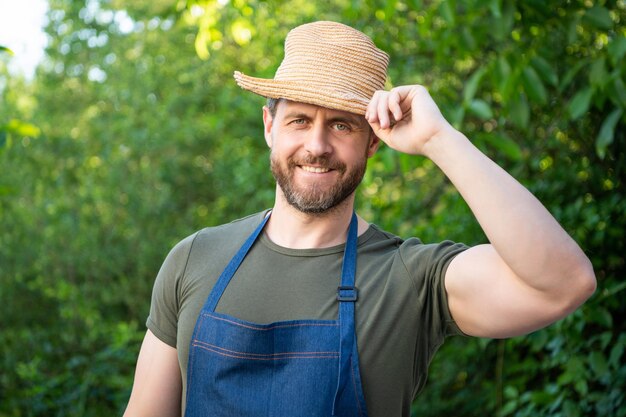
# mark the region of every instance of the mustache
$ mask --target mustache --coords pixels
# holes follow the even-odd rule
[[[314,156],[306,155],[308,156],[297,158],[291,156],[288,160],[288,165],[291,169],[301,165],[312,165],[344,172],[346,168],[345,164],[336,161],[329,157],[325,156]]]

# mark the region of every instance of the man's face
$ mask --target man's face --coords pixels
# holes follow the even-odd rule
[[[374,154],[378,146],[378,140],[372,133],[364,117],[347,112],[312,105],[282,100],[278,104],[274,118],[264,107],[265,136],[271,151],[271,168],[278,185],[287,202],[298,210],[307,213],[322,213],[336,206],[352,196],[365,173],[367,158]]]

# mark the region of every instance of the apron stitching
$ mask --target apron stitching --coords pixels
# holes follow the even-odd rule
[[[357,404],[360,417],[362,415],[363,415],[361,407],[361,403],[358,395],[358,391],[356,382],[356,378],[354,370],[354,365],[352,357],[351,360],[351,368],[352,380],[354,388],[354,392],[355,400]]]
[[[209,351],[221,356],[234,358],[239,359],[243,359],[261,361],[274,361],[288,359],[336,359],[338,355],[328,356],[324,356],[320,355],[314,356],[287,356],[276,358],[260,358],[243,355],[228,354],[203,346],[194,344],[193,346],[204,350]]]
[[[255,356],[262,357],[280,356],[285,355],[314,354],[329,354],[334,355],[340,353],[335,351],[308,351],[300,352],[296,351],[292,352],[282,352],[270,354],[260,354],[248,352],[235,351],[205,342],[198,340],[194,340],[194,345],[199,346],[205,346],[216,349],[226,352],[236,354]]]
[[[255,330],[263,331],[272,330],[277,328],[300,327],[313,326],[334,327],[338,327],[339,325],[335,323],[327,323],[329,324],[321,323],[302,323],[279,325],[275,325],[267,328],[261,327],[257,327],[252,324],[244,324],[208,313],[203,313],[203,316],[207,316],[219,320],[223,321],[242,327],[249,328]]]

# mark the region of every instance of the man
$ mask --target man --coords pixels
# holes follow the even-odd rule
[[[548,325],[573,311],[593,293],[596,283],[589,260],[549,213],[526,189],[478,150],[445,120],[423,86],[402,86],[383,92],[388,58],[363,33],[335,22],[316,22],[293,29],[286,39],[285,58],[272,81],[234,73],[239,86],[271,99],[263,110],[265,140],[269,146],[272,172],[277,182],[274,208],[228,224],[204,229],[180,242],[168,256],[156,280],[147,331],[138,360],[135,382],[125,416],[342,416],[409,416],[412,400],[425,381],[429,361],[449,333],[500,338],[524,334]],[[364,175],[367,159],[375,153],[381,140],[398,151],[430,158],[460,191],[491,242],[471,248],[446,241],[439,244],[422,244],[417,238],[403,240],[379,229],[354,213],[355,190]]]

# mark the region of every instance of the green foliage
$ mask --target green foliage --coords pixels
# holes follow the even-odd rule
[[[622,1],[588,2],[501,1],[333,0],[329,2],[237,0],[230,1],[50,0],[47,58],[31,83],[11,76],[0,66],[0,231],[0,416],[92,416],[120,414],[128,397],[154,278],[168,249],[183,237],[204,226],[222,223],[272,205],[273,189],[260,117],[263,100],[239,89],[232,80],[232,70],[271,78],[282,57],[282,43],[289,28],[319,18],[341,21],[365,31],[391,56],[389,86],[420,82],[427,86],[449,120],[537,195],[591,257],[600,283],[596,295],[572,316],[531,335],[506,341],[452,338],[433,362],[429,382],[412,407],[418,416],[626,416],[626,334],[623,322],[624,277],[626,74],[626,7]],[[436,241],[448,238],[476,245],[486,240],[461,197],[431,162],[382,148],[371,161],[357,200],[361,214],[396,234]]]

